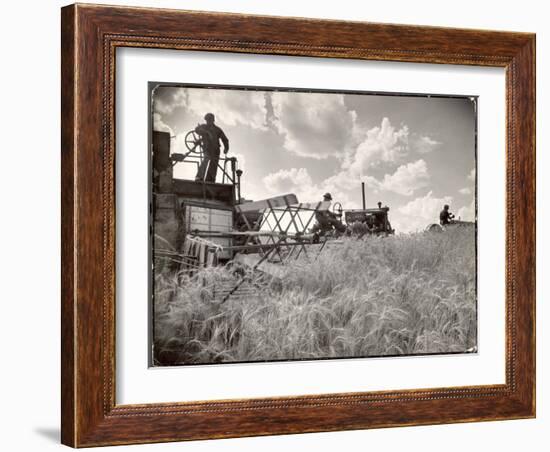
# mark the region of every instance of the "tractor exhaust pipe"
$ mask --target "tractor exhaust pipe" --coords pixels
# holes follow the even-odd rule
[[[365,189],[365,183],[363,182],[361,183],[362,195],[362,204],[363,210],[366,210],[366,206]]]

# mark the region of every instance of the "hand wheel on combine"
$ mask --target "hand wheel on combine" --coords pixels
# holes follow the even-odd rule
[[[188,150],[192,153],[198,153],[202,154],[203,150],[203,145],[202,138],[196,132],[192,130],[187,133],[185,137],[185,145]]]

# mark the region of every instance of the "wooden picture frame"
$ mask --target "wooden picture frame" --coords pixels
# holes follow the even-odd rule
[[[288,18],[75,4],[62,8],[62,382],[62,443],[76,447],[188,440],[492,420],[530,418],[535,416],[535,40],[534,34]],[[118,406],[115,402],[115,106],[115,52],[118,47],[135,47],[211,51],[501,67],[506,69],[506,384],[499,385],[318,395],[308,396]]]

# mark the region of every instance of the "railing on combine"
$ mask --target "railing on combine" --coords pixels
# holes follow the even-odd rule
[[[235,186],[236,203],[240,200],[241,192],[240,188],[242,171],[238,167],[238,161],[236,157],[221,157],[220,155],[217,165],[219,170],[221,170],[221,184],[230,184]],[[198,153],[191,153],[183,154],[175,153],[171,154],[172,163],[173,167],[177,164],[189,164],[195,166],[197,172],[204,159],[202,150]],[[220,178],[218,174],[217,179]]]
[[[193,130],[186,134],[184,142],[187,149],[186,153],[171,153],[172,166],[178,163],[188,163],[197,166],[197,171],[204,159],[204,147],[203,138]],[[221,184],[232,184],[235,188],[235,203],[240,202],[241,197],[240,182],[242,171],[238,168],[237,157],[231,157],[219,156],[217,164],[218,169],[221,170]]]

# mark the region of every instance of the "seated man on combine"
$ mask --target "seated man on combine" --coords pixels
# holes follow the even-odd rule
[[[224,146],[224,155],[229,151],[229,142],[223,130],[215,124],[215,116],[211,113],[207,113],[204,117],[206,124],[201,124],[196,127],[195,131],[202,139],[204,154],[194,181],[203,182],[201,181],[211,182],[215,182],[220,154],[220,139]]]
[[[451,224],[455,216],[449,210],[449,205],[445,204],[443,209],[440,213],[440,225],[443,226]]]
[[[315,234],[317,239],[321,236],[331,232],[335,231],[339,233],[345,233],[347,229],[345,225],[338,219],[336,214],[327,209],[325,210],[318,210],[315,212],[316,224],[312,227],[311,232]],[[332,197],[330,193],[326,193],[323,197],[323,202],[328,202],[332,201]]]

